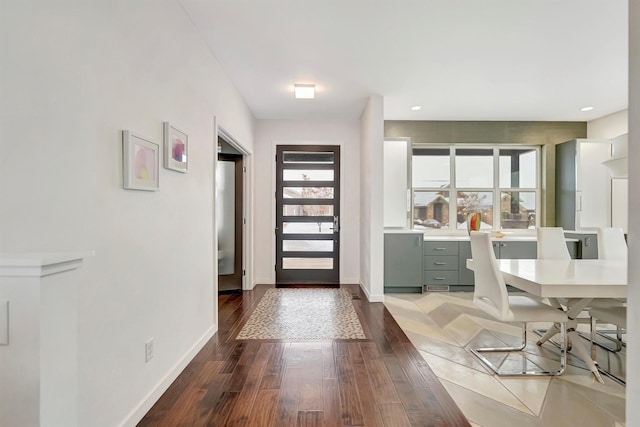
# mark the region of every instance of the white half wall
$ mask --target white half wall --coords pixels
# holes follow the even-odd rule
[[[360,267],[361,286],[370,302],[380,302],[384,300],[384,199],[383,157],[384,151],[384,123],[383,98],[378,95],[372,95],[369,99],[360,119],[360,172],[361,176],[360,189],[361,194],[360,205],[360,249],[361,253]]]
[[[176,0],[154,1],[96,0],[91,2],[33,0],[2,2],[0,20],[2,74],[0,88],[0,251],[95,251],[95,256],[85,263],[81,280],[74,284],[78,290],[78,426],[134,425],[163,389],[215,330],[216,267],[214,249],[214,161],[216,154],[214,119],[250,152],[253,148],[254,117]],[[160,192],[123,190],[121,130],[129,129],[161,144],[163,120],[188,133],[189,172],[184,174],[160,168]],[[145,364],[145,341],[154,338],[155,357]]]
[[[340,282],[345,284],[360,283],[359,261],[360,257],[359,239],[360,204],[359,132],[358,121],[308,121],[258,120],[255,133],[254,178],[254,214],[255,246],[253,251],[254,261],[254,284],[260,283],[275,284],[275,273],[274,269],[275,257],[275,145],[292,144],[306,144],[341,145],[341,153],[342,188],[341,195],[341,215]]]
[[[640,0],[630,0],[629,5],[629,101],[629,165],[637,165],[640,160]],[[635,262],[629,262],[628,281],[628,325],[640,325],[640,285],[640,263],[636,262],[640,257],[640,218],[636,215],[629,215],[629,231],[628,236],[629,260]],[[636,406],[640,399],[640,366],[637,362],[627,364],[626,426],[640,426],[640,413]],[[640,208],[640,170],[636,167],[629,167],[629,212],[638,212]],[[634,327],[628,329],[627,341],[627,361],[636,360],[640,354],[640,331]]]

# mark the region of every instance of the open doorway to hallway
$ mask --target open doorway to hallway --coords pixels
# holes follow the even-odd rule
[[[217,254],[218,270],[218,293],[241,292],[243,287],[243,278],[245,271],[243,264],[243,255],[244,203],[244,178],[245,172],[244,155],[223,137],[218,136],[218,147],[216,177],[216,210],[218,242]]]

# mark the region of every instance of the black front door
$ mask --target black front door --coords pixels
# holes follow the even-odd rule
[[[276,285],[312,284],[328,284],[335,285],[339,284],[340,210],[340,146],[294,145],[278,145],[277,149],[276,164]]]

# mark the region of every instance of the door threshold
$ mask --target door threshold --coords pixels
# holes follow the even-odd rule
[[[335,288],[339,288],[341,284],[335,283],[319,283],[315,282],[311,283],[302,283],[296,282],[298,283],[276,283],[275,287],[278,288]]]

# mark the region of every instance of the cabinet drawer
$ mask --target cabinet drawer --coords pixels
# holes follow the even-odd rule
[[[423,265],[425,271],[430,270],[458,270],[458,256],[425,256]]]
[[[458,284],[458,270],[454,271],[425,271],[423,279],[423,285],[437,285],[439,284],[444,285],[454,285]]]
[[[440,241],[425,241],[423,248],[424,254],[425,256],[438,255],[458,255],[458,242]]]

